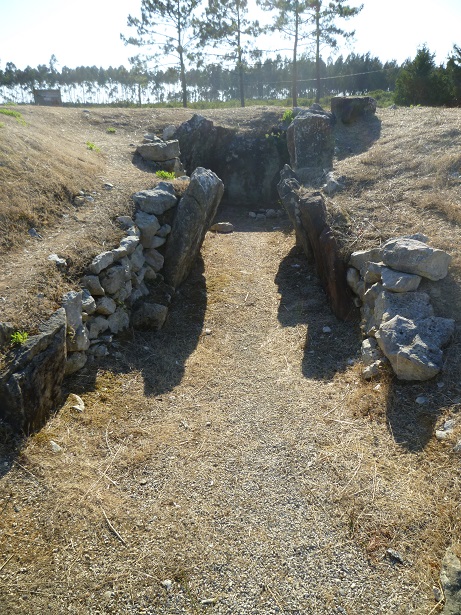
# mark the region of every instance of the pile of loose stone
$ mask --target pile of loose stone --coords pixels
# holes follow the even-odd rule
[[[82,290],[69,292],[62,298],[67,320],[67,358],[66,374],[73,373],[85,365],[88,356],[101,357],[109,354],[108,345],[112,342],[113,336],[127,328],[130,324],[142,326],[147,318],[149,328],[158,329],[164,324],[168,310],[167,305],[152,303],[143,304],[137,311],[132,309],[140,298],[145,297],[151,293],[145,283],[157,281],[163,284],[163,304],[170,302],[175,290],[164,283],[161,273],[164,263],[164,257],[160,250],[172,228],[167,221],[172,221],[169,213],[179,202],[171,183],[161,181],[155,188],[134,194],[133,199],[137,207],[134,220],[127,216],[118,217],[117,221],[124,227],[126,235],[115,249],[101,253],[94,258],[81,281]]]
[[[281,209],[276,209],[270,208],[268,209],[259,209],[255,211],[249,211],[249,218],[256,220],[260,220],[273,219],[281,217],[284,215],[284,211]]]
[[[399,380],[427,380],[437,375],[443,366],[443,347],[448,343],[454,332],[455,320],[435,317],[429,294],[417,290],[423,277],[434,282],[446,277],[451,259],[450,255],[427,244],[428,238],[421,234],[391,239],[379,248],[355,252],[351,255],[347,277],[349,285],[358,298],[357,303],[361,306],[362,328],[365,338],[362,345],[362,359],[365,365],[364,375],[367,379],[377,375],[388,361]]]
[[[174,173],[176,177],[183,176],[185,172],[180,157],[180,151],[179,140],[170,139],[176,129],[173,125],[165,129],[162,139],[154,134],[148,133],[144,135],[143,143],[137,146],[136,152],[141,156],[143,160],[155,169]]]

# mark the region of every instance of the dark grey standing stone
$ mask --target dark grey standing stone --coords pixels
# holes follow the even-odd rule
[[[192,174],[189,185],[177,208],[171,232],[166,243],[164,271],[165,280],[172,286],[176,288],[185,280],[189,273],[199,252],[206,233],[215,215],[224,191],[223,182],[212,171],[199,167]],[[148,258],[146,258],[147,263],[151,264]]]
[[[323,175],[325,169],[332,169],[335,142],[333,133],[334,119],[332,115],[325,111],[321,112],[316,109],[309,109],[298,114],[287,129],[287,144],[291,166],[303,179],[308,176],[319,172]]]
[[[64,308],[59,308],[45,324],[40,327],[40,334],[31,337],[13,354],[7,368],[0,373],[0,418],[11,425],[15,430],[28,432],[35,430],[41,427],[56,407],[61,397],[61,387],[65,372],[66,362],[66,314]]]
[[[461,549],[452,546],[448,548],[442,561],[441,582],[444,591],[445,601],[445,605],[441,615],[460,615],[461,611]]]

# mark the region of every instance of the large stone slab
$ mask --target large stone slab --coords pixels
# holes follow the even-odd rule
[[[377,106],[377,102],[374,98],[367,96],[358,96],[354,97],[340,96],[331,98],[331,110],[337,119],[342,121],[344,124],[348,124],[356,120],[361,117],[366,117],[375,114]]]
[[[325,111],[311,109],[299,113],[287,129],[287,145],[290,158],[290,165],[297,172],[305,173],[323,171],[332,167],[335,143],[333,132],[334,119],[331,114]]]
[[[66,367],[66,314],[64,308],[59,308],[45,324],[40,327],[40,334],[31,337],[13,354],[7,368],[0,373],[0,418],[11,425],[15,430],[29,432],[40,428],[48,418],[59,402],[61,395],[61,389]]]
[[[442,349],[449,341],[454,331],[454,320],[434,317],[413,321],[398,315],[382,325],[376,333],[376,338],[383,353],[388,358],[395,373],[399,379],[421,381],[431,379],[439,373],[443,365],[443,354]]]
[[[289,165],[285,165],[280,174],[281,179],[277,186],[278,192],[285,211],[286,211],[295,230],[296,240],[296,246],[302,248],[309,262],[314,262],[314,254],[306,231],[301,224],[299,216],[299,203],[300,197],[299,192],[301,187],[296,175]]]
[[[336,317],[342,320],[352,320],[357,318],[357,310],[353,301],[353,297],[347,282],[347,267],[340,254],[339,246],[332,230],[327,223],[327,213],[322,193],[314,193],[308,196],[300,198],[297,206],[301,224],[307,235],[314,257],[317,271],[322,285],[327,295],[332,310]]]
[[[137,148],[137,152],[144,160],[152,162],[160,162],[179,157],[180,154],[179,141],[175,140],[164,142],[163,141],[157,142],[153,142],[140,145]]]
[[[191,119],[180,126],[175,134],[180,143],[181,157],[187,171],[191,173],[198,167],[210,169],[220,177],[225,186],[225,198],[235,204],[261,207],[261,204],[271,202],[277,198],[276,186],[280,170],[289,160],[285,139],[283,133],[266,136],[262,134],[214,125],[213,122],[199,115],[194,115]],[[273,112],[266,112],[266,116]]]
[[[224,184],[216,174],[209,170],[200,167],[192,174],[189,185],[178,205],[171,232],[168,238],[165,249],[165,261],[163,273],[166,281],[175,288],[181,284],[189,274],[202,245],[206,233],[215,215],[224,191]],[[146,261],[150,264],[149,260],[146,256]]]
[[[417,240],[405,237],[390,240],[383,245],[381,252],[383,263],[395,270],[419,275],[434,281],[444,278],[447,274],[449,265],[451,261],[451,256],[443,250],[433,248],[422,242]]]

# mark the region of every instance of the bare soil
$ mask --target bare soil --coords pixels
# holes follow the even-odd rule
[[[227,204],[217,216],[236,225],[233,235],[208,234],[193,274],[178,293],[164,329],[158,334],[133,332],[118,340],[109,359],[90,365],[66,382],[66,400],[41,432],[17,440],[3,427],[4,447],[1,462],[0,613],[166,613],[268,614],[387,613],[428,615],[439,611],[439,570],[445,548],[459,537],[460,493],[459,459],[451,450],[460,435],[461,384],[459,331],[461,110],[401,109],[379,111],[375,120],[337,129],[337,172],[346,177],[347,190],[328,200],[331,210],[343,226],[346,251],[378,244],[392,235],[421,231],[454,256],[449,276],[431,290],[437,314],[457,319],[456,337],[446,354],[446,369],[436,381],[421,384],[401,383],[390,376],[367,383],[361,379],[358,326],[338,322],[331,314],[315,273],[294,247],[294,237],[287,219],[254,223],[237,204]],[[12,199],[31,210],[29,189],[61,182],[72,197],[78,190],[95,191],[94,201],[78,207],[63,198],[45,200],[54,213],[32,211],[20,222],[1,259],[0,292],[3,319],[30,330],[51,313],[65,289],[73,287],[85,260],[118,240],[119,232],[113,217],[131,211],[130,194],[156,181],[132,164],[133,147],[147,130],[186,120],[193,112],[181,110],[96,110],[20,108],[27,126],[5,119],[0,150],[8,173],[0,176]],[[273,110],[253,108],[202,113],[209,118],[259,131],[274,123]],[[51,253],[65,254],[73,263],[67,276],[57,273],[45,259]],[[441,442],[434,437],[434,429],[449,417],[457,420],[453,439]],[[38,153],[34,171],[24,156],[32,140]],[[0,208],[5,225],[13,214],[5,199]],[[32,220],[43,240],[31,239],[26,231]],[[53,151],[67,161],[58,170],[49,157]],[[84,412],[74,410],[74,392],[86,402]],[[96,143],[101,152],[87,150],[86,141]],[[428,399],[423,406],[414,401],[422,394]],[[109,192],[103,189],[104,181],[115,185]],[[52,441],[63,449],[53,453]]]

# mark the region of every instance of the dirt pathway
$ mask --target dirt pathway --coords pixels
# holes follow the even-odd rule
[[[138,334],[115,347],[116,353],[105,365],[85,368],[68,386],[85,400],[85,412],[77,413],[68,402],[40,433],[29,439],[18,459],[6,461],[1,485],[3,525],[0,568],[0,613],[210,613],[223,614],[429,613],[434,604],[429,533],[432,514],[441,495],[425,473],[425,456],[409,454],[396,445],[384,422],[362,415],[364,401],[377,412],[386,406],[388,385],[363,385],[353,364],[359,343],[356,329],[332,318],[314,273],[293,249],[294,240],[285,223],[249,223],[244,214],[229,210],[221,214],[235,222],[236,232],[225,236],[208,234],[203,249],[204,258],[178,296],[166,327],[160,334]],[[398,551],[401,562],[385,554],[387,547]],[[54,454],[51,440],[63,449]]]

